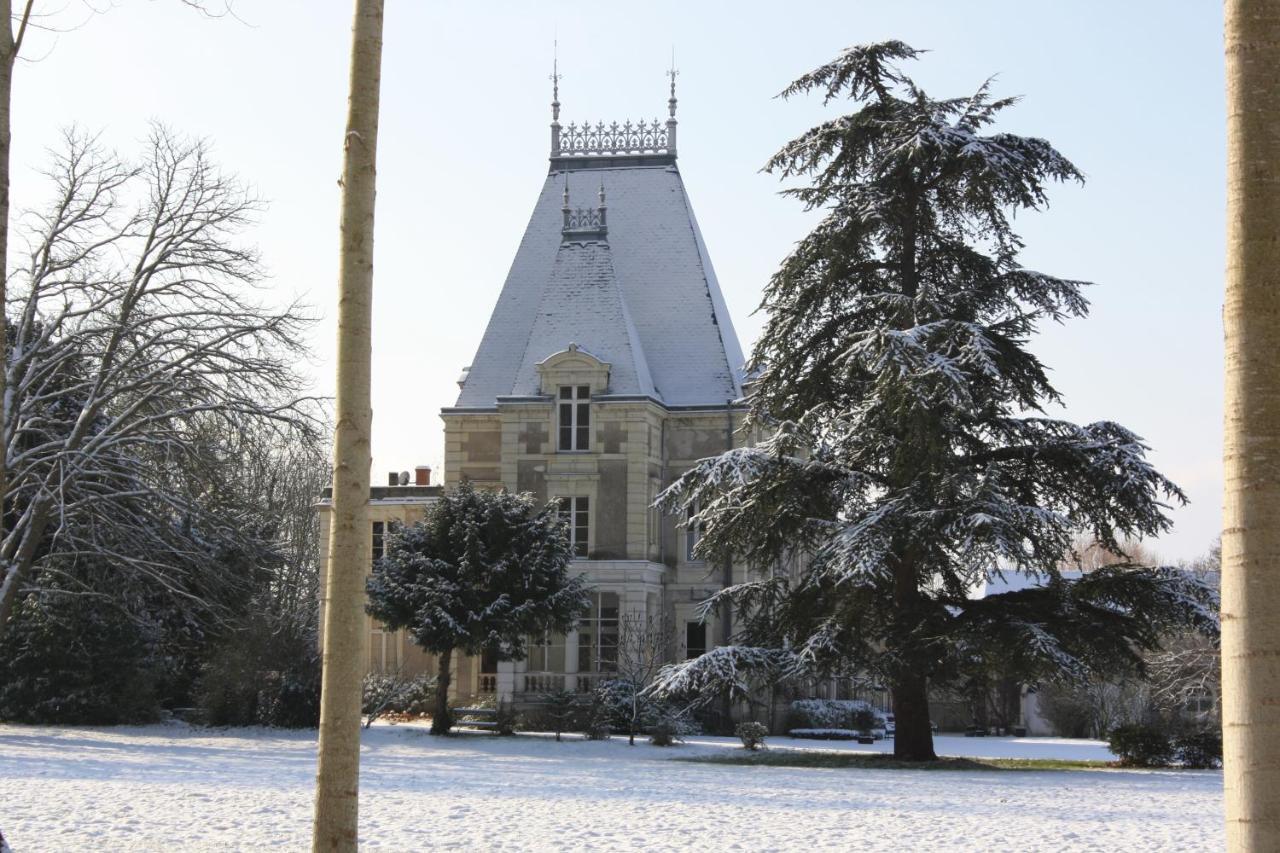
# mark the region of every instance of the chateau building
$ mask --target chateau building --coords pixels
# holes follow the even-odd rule
[[[678,166],[674,73],[666,122],[561,125],[556,78],[548,173],[478,349],[461,376],[456,404],[442,411],[446,450],[443,487],[450,490],[465,480],[483,488],[504,488],[558,503],[569,527],[575,555],[573,571],[584,574],[593,586],[593,608],[574,633],[534,639],[527,660],[514,663],[477,659],[459,661],[455,681],[460,696],[494,693],[514,700],[555,689],[585,690],[613,667],[621,618],[660,617],[672,626],[668,657],[696,656],[724,639],[727,625],[697,619],[697,604],[733,578],[733,565],[709,565],[693,556],[697,533],[651,507],[656,495],[698,460],[741,443],[744,359]],[[371,496],[372,552],[376,556],[386,524],[414,520],[439,492],[420,477],[418,485],[377,488]],[[435,664],[401,634],[385,634],[371,624],[370,667],[429,672]],[[327,543],[327,506],[321,502],[323,534]]]

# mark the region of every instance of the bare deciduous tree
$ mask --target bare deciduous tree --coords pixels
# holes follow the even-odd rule
[[[646,690],[654,683],[667,660],[673,629],[671,620],[664,614],[647,614],[642,611],[634,610],[624,614],[619,623],[616,669],[617,677],[626,684],[628,691],[627,702],[629,743],[634,746],[636,734],[642,729],[644,709],[654,701],[647,697]]]
[[[102,149],[92,138],[71,130],[49,173],[57,192],[51,205],[24,215],[20,233],[28,246],[24,263],[14,271],[7,304],[9,352],[3,442],[9,475],[6,531],[0,542],[0,632],[38,561],[46,554],[88,555],[147,575],[168,587],[177,565],[198,565],[200,554],[184,531],[215,528],[234,537],[234,522],[203,495],[182,489],[175,468],[193,469],[207,443],[196,440],[203,431],[254,428],[273,430],[282,444],[318,426],[294,366],[306,356],[300,339],[308,321],[294,305],[274,310],[258,302],[259,267],[254,250],[240,243],[239,234],[253,219],[259,204],[239,183],[216,168],[203,141],[183,139],[157,125],[138,164],[131,164]]]

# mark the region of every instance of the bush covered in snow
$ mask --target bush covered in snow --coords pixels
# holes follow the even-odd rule
[[[1223,757],[1223,746],[1221,729],[1208,728],[1183,733],[1174,738],[1173,743],[1174,754],[1179,763],[1188,768],[1205,769],[1215,768],[1221,766]]]
[[[742,743],[744,748],[753,751],[764,748],[766,738],[768,734],[768,727],[762,723],[755,721],[746,721],[738,724],[735,731]]]
[[[597,726],[602,725],[611,731],[625,733],[631,731],[634,710],[638,710],[634,717],[637,733],[652,732],[656,727],[663,726],[669,727],[678,735],[696,734],[700,728],[686,710],[673,701],[655,698],[643,691],[637,691],[627,679],[616,678],[601,681],[587,699],[589,710],[587,715]]]
[[[649,734],[650,743],[656,746],[664,747],[671,746],[682,740],[684,732],[680,723],[673,719],[667,719],[659,722],[650,727]]]
[[[1120,726],[1112,730],[1109,737],[1109,746],[1112,752],[1116,754],[1122,766],[1137,767],[1166,767],[1173,761],[1175,754],[1170,734],[1162,728],[1149,725],[1136,724]]]
[[[874,721],[873,726],[883,724],[880,715],[869,703],[861,700],[801,699],[791,702],[788,714],[788,729],[831,730],[844,730],[855,731],[859,730],[860,714],[872,714]]]
[[[428,714],[432,707],[436,682],[435,676],[425,674],[411,677],[398,672],[386,673],[370,673],[365,676],[362,687],[362,712],[366,717],[366,728],[380,717],[394,714],[415,717]]]

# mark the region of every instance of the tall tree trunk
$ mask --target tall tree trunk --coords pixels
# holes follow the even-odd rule
[[[899,648],[906,666],[895,672],[890,685],[895,719],[894,755],[898,759],[912,761],[927,761],[935,759],[929,709],[928,680],[924,672],[914,668],[913,659],[916,655],[908,643],[906,648]],[[910,627],[919,620],[921,596],[916,575],[915,558],[910,545],[900,547],[900,557],[895,561],[893,598],[896,621]],[[898,632],[899,637],[911,637],[914,631],[903,629]]]
[[[1224,5],[1227,100],[1227,254],[1224,316],[1226,361],[1224,467],[1225,490],[1222,546],[1223,710],[1227,837],[1229,850],[1280,850],[1280,491],[1280,289],[1280,4],[1269,0],[1230,0]]]
[[[453,722],[449,706],[449,700],[448,696],[452,678],[451,673],[453,650],[449,649],[439,655],[435,707],[432,719],[431,733],[437,735],[444,735],[449,733]]]
[[[10,166],[12,77],[16,60],[16,43],[11,29],[12,6],[11,0],[0,0],[0,542],[4,537],[4,510],[7,491],[7,453],[8,393],[7,370],[8,366],[7,323],[8,228],[10,201]],[[17,593],[16,586],[20,579],[16,574],[12,581],[15,588],[10,596],[0,595],[0,636],[3,636]],[[7,575],[11,571],[6,564],[1,570]]]
[[[371,460],[370,368],[376,161],[383,17],[383,0],[356,0],[342,182],[341,238],[332,516],[323,635],[323,674],[313,851],[355,851],[357,847],[361,689],[367,636],[364,582],[370,554],[368,508]]]
[[[7,436],[8,413],[11,408],[7,379],[7,289],[8,259],[7,255],[10,200],[11,111],[12,79],[17,57],[31,14],[33,0],[27,0],[18,21],[18,32],[15,38],[12,28],[12,0],[0,0],[0,542],[4,537],[4,510],[7,491]],[[0,598],[0,636],[4,635],[17,595],[22,575],[7,563],[0,563],[0,582],[4,588]]]
[[[928,761],[936,758],[933,746],[932,730],[930,720],[927,677],[912,673],[904,673],[891,681],[892,703],[895,717],[894,756],[899,759],[910,761]]]

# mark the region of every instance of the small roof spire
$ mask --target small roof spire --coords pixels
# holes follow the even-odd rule
[[[670,93],[668,103],[670,118],[675,118],[677,101],[675,91],[676,78],[679,73],[675,61],[675,49],[673,45],[672,49],[670,69],[665,73],[670,79]]]
[[[553,73],[548,77],[553,83],[553,100],[551,104],[553,111],[553,122],[558,122],[560,110],[560,104],[558,96],[558,83],[562,76],[558,72],[558,39],[553,41]]]
[[[605,207],[605,190],[603,178],[601,178],[598,194],[599,204],[601,208]]]

